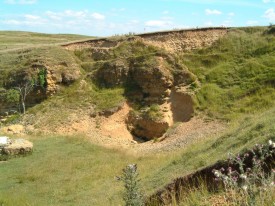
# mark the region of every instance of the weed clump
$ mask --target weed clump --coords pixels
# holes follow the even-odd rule
[[[126,206],[142,206],[144,205],[143,201],[143,197],[140,191],[139,184],[139,182],[137,170],[137,165],[135,164],[128,164],[123,170],[122,176],[117,178],[119,179],[117,180],[123,181],[125,189],[125,191],[123,197],[124,201]]]
[[[151,106],[146,109],[143,115],[144,117],[154,121],[158,121],[162,119],[163,118],[163,114],[159,105],[155,104],[152,104]]]
[[[266,162],[267,158],[273,157],[275,153],[275,144],[270,139],[269,144],[263,145],[256,145],[249,153],[245,153],[243,156],[230,157],[229,162],[237,165],[236,170],[229,166],[226,171],[224,168],[217,170],[212,170],[215,176],[215,180],[223,183],[225,190],[225,197],[227,202],[235,203],[233,205],[242,205],[249,206],[260,205],[264,205],[268,197],[266,193],[274,188],[274,181],[275,173],[274,168],[269,175],[263,170],[267,167]],[[249,157],[252,161],[251,167],[247,167],[246,161]]]

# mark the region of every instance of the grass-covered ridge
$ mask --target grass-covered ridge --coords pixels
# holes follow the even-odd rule
[[[185,54],[180,57],[183,63],[187,65],[192,72],[200,79],[202,87],[197,95],[199,104],[198,109],[204,111],[209,115],[216,118],[231,119],[246,113],[252,113],[256,111],[263,110],[274,106],[275,94],[275,38],[274,34],[268,34],[268,29],[260,27],[256,28],[231,29],[227,35],[218,41],[211,47]]]
[[[18,49],[24,49],[27,47],[35,47],[51,45],[69,42],[72,41],[84,39],[91,38],[91,37],[81,35],[67,34],[47,34],[31,32],[13,31],[0,31],[0,52],[5,50]]]
[[[76,40],[86,39],[88,36],[77,35],[71,34],[47,34],[30,32],[12,31],[0,31],[0,88],[5,87],[8,83],[9,79],[11,78],[19,72],[31,72],[33,65],[46,65],[50,67],[54,67],[58,65],[65,65],[69,67],[69,69],[76,69],[77,65],[76,66],[74,58],[71,54],[60,47],[59,44]]]

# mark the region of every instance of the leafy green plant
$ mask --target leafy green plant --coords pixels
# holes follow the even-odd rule
[[[37,77],[38,83],[38,85],[42,87],[43,88],[47,87],[46,86],[46,80],[47,70],[44,68],[43,68],[39,70],[38,75],[38,79]]]
[[[11,104],[16,103],[18,103],[20,99],[20,94],[18,90],[14,89],[9,89],[8,91],[7,89],[5,100],[6,102]]]
[[[5,122],[5,124],[15,124],[19,123],[21,119],[21,115],[19,114],[14,114],[9,116],[8,116]]]
[[[33,88],[39,87],[45,89],[46,85],[46,76],[47,72],[45,68],[39,69],[37,76],[31,78],[25,81],[20,83],[15,87],[6,91],[5,96],[5,101],[10,104],[20,104],[20,105],[22,109],[24,115],[26,111],[26,106],[25,104],[27,96],[35,89]]]
[[[137,165],[135,164],[128,164],[123,170],[122,176],[117,178],[118,180],[123,181],[125,189],[124,195],[123,197],[125,204],[125,206],[142,206],[144,205],[143,201],[143,197],[140,191],[139,184],[139,182],[137,170]]]
[[[148,118],[156,121],[161,119],[162,117],[163,119],[163,114],[161,110],[159,105],[155,104],[152,104],[145,112],[143,115],[144,115]]]

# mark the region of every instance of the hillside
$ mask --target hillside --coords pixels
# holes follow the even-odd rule
[[[113,179],[128,163],[137,163],[144,191],[148,196],[179,176],[183,176],[227,157],[227,152],[237,153],[249,148],[255,144],[275,140],[275,57],[275,42],[274,29],[270,27],[249,27],[247,28],[215,28],[175,31],[95,39],[74,35],[53,35],[12,32],[1,32],[0,35],[10,40],[0,43],[0,102],[1,128],[13,124],[23,124],[25,129],[23,136],[34,142],[35,150],[31,156],[13,159],[0,165],[1,176],[0,181],[0,201],[8,205],[119,205],[122,201],[121,194],[122,186]],[[11,95],[18,86],[22,86],[31,81],[36,83],[26,99],[26,114],[22,115],[14,111],[23,109],[19,101],[12,101]],[[16,138],[17,134],[8,134]]]
[[[44,46],[55,45],[64,43],[72,41],[91,38],[92,37],[80,35],[66,34],[47,34],[30,32],[12,31],[0,31],[0,52],[13,51],[11,50],[25,49],[29,47],[39,47]]]

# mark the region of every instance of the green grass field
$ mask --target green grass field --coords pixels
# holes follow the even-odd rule
[[[92,37],[80,35],[68,34],[47,34],[30,32],[12,31],[0,31],[0,52],[3,50],[25,49],[29,47],[39,47],[43,46],[56,45],[77,40],[87,39]]]
[[[30,140],[34,142],[34,150],[33,154],[25,157],[11,159],[6,162],[0,162],[0,203],[6,206],[23,205],[123,205],[122,192],[123,188],[121,182],[116,181],[115,176],[119,176],[123,168],[128,164],[133,163],[137,163],[141,179],[142,191],[148,195],[152,193],[177,177],[182,176],[227,157],[227,152],[237,153],[251,147],[257,143],[264,143],[271,139],[275,140],[275,108],[262,113],[258,113],[257,115],[247,116],[240,120],[240,124],[231,124],[228,130],[217,136],[210,137],[206,140],[196,143],[180,151],[169,153],[146,155],[133,155],[123,151],[107,149],[93,145],[86,139],[80,136],[76,137],[63,137],[59,136],[55,137],[46,136],[42,137],[30,137]]]

